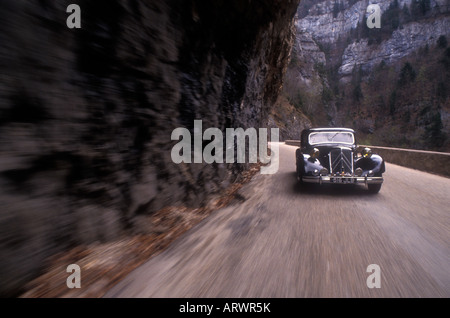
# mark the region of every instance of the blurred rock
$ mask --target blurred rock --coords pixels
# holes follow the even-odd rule
[[[74,245],[114,239],[132,230],[136,218],[178,202],[193,206],[203,205],[209,196],[223,190],[224,185],[235,180],[243,168],[239,165],[173,164],[170,157],[170,150],[176,142],[170,140],[171,132],[178,127],[193,128],[194,119],[203,119],[203,129],[210,127],[264,127],[270,108],[279,94],[293,39],[292,20],[299,1],[266,0],[257,2],[246,0],[220,1],[78,1],[82,20],[81,29],[67,29],[66,24],[66,8],[72,1],[19,1],[5,0],[0,3],[3,21],[0,27],[0,64],[2,71],[0,86],[0,255],[0,294],[6,296],[17,295],[24,284],[40,272],[47,257]]]

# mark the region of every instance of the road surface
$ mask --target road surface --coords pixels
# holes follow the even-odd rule
[[[177,240],[164,252],[154,257],[131,273],[107,293],[105,297],[274,297],[278,298],[291,297],[450,297],[450,179],[390,164],[386,165],[385,181],[379,195],[369,195],[364,186],[350,187],[314,186],[305,190],[297,186],[295,174],[295,147],[280,143],[280,170],[274,175],[257,175],[241,191],[244,201],[217,211]],[[367,279],[373,273],[365,271],[370,264],[380,265],[381,288],[368,288]]]

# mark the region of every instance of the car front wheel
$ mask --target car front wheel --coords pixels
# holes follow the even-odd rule
[[[300,168],[297,164],[297,168],[296,173],[298,183],[303,183],[301,171],[301,166]]]
[[[379,192],[381,188],[382,184],[368,184],[368,188],[369,192],[375,194]]]
[[[296,153],[296,174],[297,180],[299,183],[303,183],[302,176],[303,167],[301,165],[303,161],[303,157],[299,148],[298,150],[297,148]]]

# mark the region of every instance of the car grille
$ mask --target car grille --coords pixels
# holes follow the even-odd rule
[[[352,151],[348,149],[344,149],[340,148],[341,149],[335,149],[331,150],[329,154],[330,162],[330,172],[333,174],[342,174],[342,172],[347,175],[349,174],[352,175],[353,173],[353,155]]]

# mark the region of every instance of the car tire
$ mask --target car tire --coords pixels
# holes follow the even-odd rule
[[[368,184],[368,189],[370,193],[375,194],[379,192],[381,188],[382,184]]]
[[[303,184],[302,177],[302,173],[303,167],[300,165],[303,164],[303,157],[299,148],[296,151],[296,177],[299,184]]]
[[[301,170],[299,169],[301,169],[298,165],[297,163],[296,176],[298,184],[299,183],[303,183],[302,178]]]

